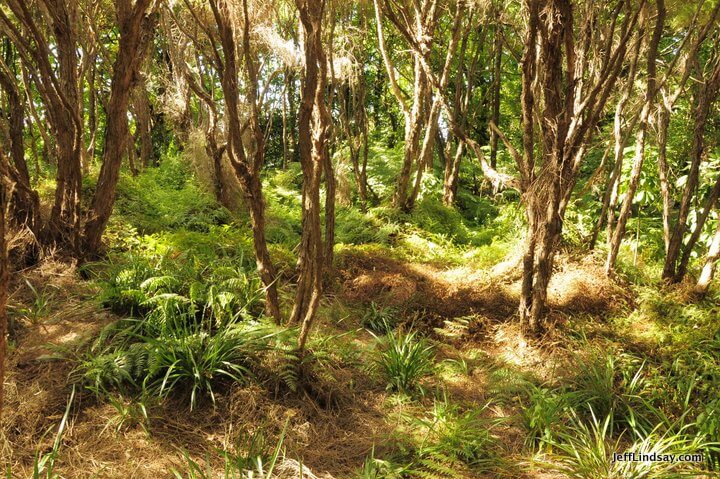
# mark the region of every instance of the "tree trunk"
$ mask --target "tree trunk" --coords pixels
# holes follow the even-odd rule
[[[693,199],[694,199],[699,181],[700,167],[703,160],[705,148],[705,132],[711,107],[720,89],[720,59],[714,67],[711,77],[705,80],[705,84],[700,87],[695,107],[693,111],[694,123],[692,143],[689,155],[690,165],[689,171],[682,195],[675,225],[669,243],[662,275],[663,279],[673,282],[680,282],[685,272],[680,273],[677,269],[677,263],[681,253],[682,244],[687,227],[687,223]]]
[[[134,90],[132,101],[132,107],[136,124],[136,134],[138,138],[140,146],[140,163],[144,169],[151,166],[156,166],[153,156],[151,109],[144,75],[140,74],[138,83]]]
[[[680,282],[685,276],[693,250],[700,237],[710,212],[714,209],[720,196],[720,176],[716,181],[714,185],[703,209],[697,217],[693,230],[687,242],[682,249],[682,255],[674,277],[676,282]]]
[[[714,275],[718,259],[720,256],[720,221],[718,221],[714,235],[701,273],[695,288],[695,293],[702,297],[706,295]]]
[[[611,244],[612,234],[615,224],[615,211],[618,199],[619,186],[624,160],[624,150],[635,123],[639,115],[635,114],[632,122],[627,124],[625,109],[634,89],[635,79],[640,56],[642,31],[640,31],[630,62],[630,68],[621,97],[616,106],[613,125],[614,157],[613,167],[608,176],[601,209],[589,246],[590,251],[594,248],[603,225],[606,224],[606,243]]]
[[[102,236],[113,209],[117,184],[128,137],[128,120],[127,115],[130,96],[152,36],[154,19],[149,17],[151,0],[137,0],[131,8],[130,0],[123,0],[117,4],[120,35],[118,55],[113,68],[110,97],[108,104],[103,162],[85,228],[84,237],[86,252],[94,256],[100,249]]]
[[[77,4],[73,2],[64,5],[57,1],[49,2],[53,9],[53,29],[57,46],[57,73],[62,99],[56,99],[48,104],[48,113],[52,118],[51,125],[55,135],[57,150],[57,167],[55,198],[47,228],[47,237],[50,242],[65,246],[78,253],[80,234],[80,200],[82,185],[82,171],[81,167],[82,149],[81,99],[78,82],[78,52],[77,35],[78,13]],[[53,76],[45,70],[42,75]],[[52,81],[46,77],[45,82]]]
[[[7,171],[7,159],[4,153],[0,149],[0,423],[2,419],[4,392],[5,367],[7,351],[7,345],[6,340],[8,329],[7,308],[9,273],[9,266],[5,233],[6,233],[6,222],[5,213],[9,199],[6,188],[5,178]]]
[[[500,28],[499,23],[496,27],[494,45],[493,75],[492,90],[492,112],[491,119],[494,124],[500,126],[501,81],[502,51],[502,37],[496,29]],[[493,169],[497,167],[497,158],[498,134],[493,130],[491,130],[490,143],[490,164]]]
[[[28,227],[36,236],[40,234],[40,206],[39,195],[32,189],[29,172],[25,158],[23,137],[24,131],[24,107],[14,79],[0,67],[0,86],[5,91],[8,104],[8,129],[10,144],[10,153],[13,165],[8,165],[7,169],[17,186],[12,191],[13,218],[16,224]]]
[[[97,54],[91,61],[90,69],[87,80],[88,84],[88,128],[90,137],[85,156],[85,161],[83,167],[85,174],[89,173],[90,165],[95,162],[95,157],[97,133],[97,95],[96,86],[97,64],[96,66]]]
[[[455,153],[452,159],[448,158],[446,163],[443,187],[443,201],[446,206],[450,206],[454,205],[458,188],[460,167],[465,145],[462,140],[458,140],[458,142]]]
[[[220,74],[226,109],[227,154],[242,189],[245,202],[250,214],[254,250],[258,273],[265,288],[266,306],[267,312],[278,324],[281,320],[277,287],[277,278],[269,253],[265,236],[265,206],[260,175],[260,169],[264,161],[265,147],[263,134],[259,125],[259,106],[254,87],[249,89],[247,102],[250,107],[250,136],[253,142],[252,161],[249,157],[243,142],[243,129],[239,117],[238,58],[235,34],[231,20],[233,13],[227,3],[223,1],[212,0],[210,4],[218,29],[225,59]],[[256,63],[250,48],[249,33],[250,26],[247,8],[247,2],[243,2],[244,25],[242,39],[246,80],[252,85],[257,85]]]
[[[320,220],[320,183],[323,170],[327,168],[327,149],[331,126],[329,114],[325,100],[325,93],[327,82],[327,63],[322,41],[322,21],[325,1],[296,0],[305,36],[305,70],[299,116],[298,131],[300,159],[303,172],[303,195],[302,225],[303,229],[298,262],[300,272],[291,321],[301,324],[298,346],[299,351],[304,351],[315,318],[322,291],[323,268],[327,264],[323,256],[328,247],[323,248]]]
[[[670,218],[672,203],[671,185],[669,179],[669,167],[667,159],[667,148],[668,132],[670,120],[670,111],[662,104],[658,107],[657,122],[658,163],[658,168],[660,183],[660,189],[662,201],[662,212],[663,234],[664,248],[666,255],[669,249],[671,232]]]
[[[624,237],[627,223],[630,215],[634,197],[638,187],[645,156],[645,146],[648,130],[651,110],[658,92],[656,75],[657,69],[658,46],[664,29],[666,12],[664,0],[656,0],[657,14],[652,37],[648,46],[647,61],[647,78],[644,102],[639,121],[640,122],[636,138],[635,149],[635,156],[629,184],[625,194],[625,199],[620,211],[615,229],[611,239],[605,265],[605,271],[608,275],[614,270],[621,243]]]
[[[268,250],[265,234],[265,206],[260,175],[253,175],[243,189],[246,190],[245,197],[250,215],[254,249],[258,273],[265,288],[266,298],[266,306],[269,316],[279,323],[282,317],[279,307],[279,300],[277,288],[277,275]]]

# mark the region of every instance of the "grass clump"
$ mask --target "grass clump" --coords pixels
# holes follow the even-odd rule
[[[433,373],[435,364],[435,354],[433,346],[423,339],[417,338],[417,332],[389,331],[380,341],[380,349],[376,363],[383,375],[387,381],[387,389],[395,392],[410,393],[421,390],[420,381]]]
[[[573,393],[566,392],[561,389],[554,389],[536,386],[531,384],[526,402],[522,405],[521,414],[522,422],[526,432],[525,445],[533,449],[542,449],[550,447],[565,424],[565,419],[577,398]]]
[[[270,444],[261,430],[251,434],[242,435],[236,442],[235,447],[231,450],[224,450],[218,451],[224,460],[223,472],[219,476],[211,467],[209,459],[206,459],[205,467],[191,458],[187,451],[182,451],[186,464],[183,472],[173,468],[171,471],[175,479],[212,479],[216,478],[233,479],[272,478],[276,468],[284,459],[283,448],[287,427],[287,423],[275,445]],[[302,465],[298,463],[299,468],[302,472]]]
[[[651,428],[658,418],[657,412],[651,402],[644,362],[640,363],[638,359],[625,354],[617,355],[594,352],[585,358],[577,358],[577,368],[580,372],[573,378],[571,386],[577,397],[578,409],[588,417],[595,415],[602,417],[612,417],[612,424],[618,431],[624,428]]]
[[[217,328],[204,321],[192,323],[180,317],[159,327],[154,327],[142,321],[127,322],[126,328],[116,332],[103,347],[89,351],[79,362],[74,374],[75,379],[93,392],[101,394],[116,390],[127,393],[137,392],[163,399],[172,393],[186,395],[189,401],[190,409],[194,409],[201,397],[208,397],[215,403],[215,387],[224,382],[244,382],[252,376],[251,367],[257,361],[258,355],[267,349],[271,333],[263,323],[230,321]]]
[[[361,319],[361,324],[370,331],[375,333],[386,334],[393,330],[399,323],[399,309],[391,306],[384,306],[380,305],[373,300],[365,311]]]
[[[677,461],[678,454],[693,454],[698,452],[703,445],[698,439],[687,435],[684,430],[675,433],[663,432],[657,427],[648,433],[634,431],[636,438],[628,443],[622,436],[613,436],[612,432],[614,428],[612,416],[607,416],[601,421],[593,415],[588,423],[575,416],[568,428],[559,435],[559,440],[553,443],[556,449],[553,461],[547,463],[548,468],[561,473],[570,478],[627,479],[638,479],[642,478],[663,479],[686,477],[695,477],[701,472],[698,463]],[[639,457],[675,455],[676,461],[649,461],[645,460],[631,461],[614,461],[613,453],[633,453]]]

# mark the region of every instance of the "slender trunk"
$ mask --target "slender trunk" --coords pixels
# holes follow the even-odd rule
[[[615,109],[613,133],[614,145],[614,165],[608,176],[601,209],[590,243],[589,249],[593,250],[604,223],[606,227],[606,239],[608,246],[612,240],[612,234],[615,224],[615,210],[617,205],[619,186],[624,160],[624,150],[636,120],[639,117],[637,113],[630,125],[625,125],[625,109],[633,91],[642,42],[638,40],[635,45],[628,75],[622,95]]]
[[[446,165],[443,192],[443,201],[445,205],[450,206],[454,205],[457,193],[458,187],[460,167],[465,145],[462,140],[458,140],[458,144],[453,159],[448,158]]]
[[[322,291],[323,270],[326,263],[324,255],[328,247],[323,247],[320,219],[321,208],[320,195],[320,185],[323,169],[327,170],[328,143],[331,125],[329,113],[325,101],[325,92],[327,84],[327,63],[322,43],[322,23],[325,1],[296,0],[305,36],[305,70],[299,116],[298,131],[300,159],[303,172],[303,183],[302,236],[298,261],[298,266],[300,271],[291,320],[301,325],[298,341],[298,349],[304,352],[317,311]]]
[[[535,271],[534,265],[535,255],[538,239],[538,234],[535,216],[532,212],[534,208],[530,197],[526,206],[526,216],[528,223],[527,232],[525,242],[525,250],[523,256],[523,271],[521,289],[521,295],[519,309],[519,313],[523,326],[527,332],[535,332],[537,327],[531,314],[533,295],[533,287]]]
[[[282,136],[283,156],[282,169],[286,170],[290,161],[290,142],[288,138],[288,103],[287,99],[289,94],[289,87],[290,79],[289,74],[290,68],[286,68],[284,78],[284,87],[282,97]]]
[[[694,123],[692,144],[689,155],[690,163],[689,171],[682,195],[675,225],[669,242],[662,275],[663,279],[678,283],[684,275],[684,271],[680,274],[677,263],[681,253],[683,239],[687,228],[687,222],[691,207],[699,182],[700,166],[703,160],[705,149],[705,132],[711,107],[720,88],[720,61],[718,61],[711,76],[700,89],[694,110]]]
[[[413,97],[413,106],[410,114],[405,116],[405,138],[403,148],[403,162],[397,180],[393,202],[395,206],[405,211],[409,211],[408,206],[408,191],[413,165],[418,161],[418,171],[423,167],[419,164],[420,146],[420,141],[423,128],[426,126],[423,120],[421,108],[422,104],[422,98],[426,93],[425,89],[426,83],[422,81],[422,76],[420,72],[420,62],[416,57],[415,62],[415,83]]]
[[[336,191],[336,182],[334,169],[331,156],[326,145],[322,154],[322,158],[325,181],[325,225],[324,248],[323,259],[324,257],[324,272],[327,273],[332,270],[334,256],[335,232],[335,213]]]
[[[41,163],[40,152],[37,147],[37,137],[35,134],[32,120],[28,117],[26,126],[30,139],[31,155],[35,160],[35,165],[33,181],[36,185],[39,180],[41,175]]]
[[[410,211],[413,209],[419,193],[424,170],[432,168],[432,162],[435,140],[439,126],[438,122],[440,110],[440,103],[439,99],[435,99],[432,103],[431,109],[424,130],[423,142],[417,162],[416,176],[412,192],[406,200],[404,211]]]
[[[253,241],[258,273],[265,288],[267,313],[279,323],[281,319],[281,313],[279,307],[279,300],[277,288],[277,275],[269,254],[265,232],[265,205],[262,192],[262,184],[259,175],[253,175],[250,179],[246,195],[246,203],[249,207],[249,211],[253,236]]]
[[[5,366],[7,352],[6,339],[8,327],[7,312],[7,308],[9,273],[9,265],[5,233],[6,229],[5,213],[9,199],[6,189],[6,184],[4,180],[7,170],[7,159],[2,151],[0,151],[0,423],[2,419],[4,392]]]
[[[699,278],[694,290],[696,294],[702,297],[706,295],[714,275],[718,259],[720,258],[720,221],[718,221],[714,235]]]
[[[78,66],[77,31],[78,14],[77,5],[72,2],[55,12],[56,17],[53,27],[57,44],[58,78],[64,100],[47,105],[49,114],[53,117],[52,126],[55,135],[57,150],[57,167],[55,198],[47,228],[47,239],[51,242],[66,246],[77,253],[79,249],[80,229],[80,200],[82,185],[82,130],[80,110],[81,99],[79,91],[77,64]]]
[[[83,166],[85,174],[89,173],[90,164],[95,161],[95,156],[97,132],[97,102],[96,79],[97,69],[96,56],[91,62],[90,69],[88,75],[88,128],[90,136],[89,143],[86,150],[85,161]]]
[[[624,237],[627,223],[630,215],[634,197],[638,187],[645,156],[645,144],[649,126],[650,112],[657,95],[657,67],[656,62],[658,55],[658,48],[664,27],[666,10],[665,9],[664,0],[657,0],[657,14],[652,37],[648,46],[647,61],[647,75],[646,88],[643,107],[641,112],[635,146],[635,156],[629,184],[625,194],[625,199],[621,208],[613,235],[609,245],[609,249],[605,265],[605,271],[608,275],[614,270],[621,243]]]
[[[16,224],[28,227],[35,235],[39,235],[40,219],[39,215],[40,209],[39,195],[31,187],[29,171],[25,159],[23,135],[24,131],[24,109],[20,94],[15,84],[15,79],[6,74],[4,70],[0,68],[0,86],[5,91],[8,104],[8,129],[10,144],[10,154],[12,158],[12,166],[8,165],[7,169],[17,186],[12,191],[13,218]]]
[[[687,242],[682,249],[682,255],[675,274],[674,281],[678,282],[682,281],[685,276],[693,250],[699,239],[711,211],[716,207],[717,201],[720,196],[720,176],[716,181],[703,209],[697,217],[693,230]]]
[[[218,202],[228,209],[232,209],[233,205],[228,195],[224,177],[222,162],[223,156],[226,151],[226,144],[218,145],[214,133],[206,133],[206,152],[211,160],[213,167],[213,184],[215,196]]]
[[[135,177],[139,174],[139,171],[136,164],[136,160],[137,154],[134,139],[130,135],[128,138],[129,141],[126,141],[127,152],[128,162],[128,166],[132,176]]]
[[[500,125],[501,82],[502,48],[502,37],[496,30],[494,42],[493,80],[492,87],[492,113],[491,118],[493,123],[498,126]],[[491,130],[490,143],[490,165],[495,170],[497,163],[497,158],[498,134],[493,130]],[[500,27],[498,25],[496,29]]]
[[[33,96],[30,86],[30,81],[28,77],[27,69],[23,66],[22,70],[23,86],[26,93],[27,105],[29,106],[30,116],[43,141],[43,156],[45,160],[50,159],[52,155],[49,154],[49,150],[52,143],[44,122],[41,121],[34,103]],[[39,178],[40,165],[38,160],[37,166],[38,178]]]
[[[553,204],[548,205],[547,212],[550,218],[544,218],[539,241],[536,248],[536,254],[534,266],[535,273],[532,288],[532,306],[529,324],[530,330],[536,334],[544,331],[547,327],[544,323],[547,312],[547,292],[553,269],[555,252],[559,243],[562,221],[558,212],[558,205],[553,200]]]
[[[669,167],[667,159],[667,148],[668,132],[670,120],[670,112],[665,106],[661,104],[658,109],[657,122],[658,163],[658,168],[660,183],[660,189],[662,201],[662,212],[663,234],[664,248],[666,255],[669,249],[671,232],[670,218],[672,205],[671,185],[669,179]]]
[[[154,164],[153,153],[152,135],[151,112],[146,83],[143,75],[141,74],[137,85],[134,91],[132,99],[132,107],[136,123],[136,133],[138,137],[140,148],[140,163],[144,169]]]

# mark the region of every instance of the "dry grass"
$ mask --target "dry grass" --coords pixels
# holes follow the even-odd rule
[[[351,368],[337,372],[342,378],[341,408],[323,408],[310,398],[267,386],[232,387],[219,396],[214,408],[210,403],[189,415],[186,403],[175,399],[149,409],[148,435],[139,424],[130,423],[118,429],[110,426],[118,414],[114,407],[83,394],[76,400],[57,464],[57,472],[66,478],[169,478],[169,470],[185,466],[184,451],[203,465],[207,456],[218,471],[223,465],[217,450],[232,450],[240,437],[262,430],[272,441],[280,437],[287,423],[285,446],[287,457],[279,471],[281,479],[299,478],[299,464],[303,463],[303,477],[326,479],[351,477],[374,448],[378,457],[393,448],[389,439],[403,433],[398,418],[407,406],[391,399],[382,386],[360,370]],[[345,258],[345,267],[340,272],[342,287],[338,294],[340,304],[375,300],[404,307],[410,312],[421,312],[424,325],[438,341],[438,359],[468,360],[468,374],[447,374],[430,379],[430,386],[445,390],[455,402],[474,408],[491,400],[489,370],[499,364],[549,380],[567,357],[559,336],[528,344],[513,320],[517,299],[517,277],[506,271],[501,275],[464,268],[444,270],[421,264],[404,264],[384,257],[354,256]],[[73,364],[68,360],[48,360],[56,351],[76,348],[115,318],[93,304],[94,291],[89,283],[79,280],[75,266],[47,259],[35,269],[24,271],[21,277],[56,293],[50,313],[35,324],[21,318],[12,338],[17,345],[9,357],[9,374],[6,381],[7,402],[0,435],[0,464],[12,464],[15,477],[29,477],[36,451],[48,451],[71,389],[67,378]],[[599,314],[628,302],[627,293],[603,277],[598,264],[562,261],[552,282],[550,295],[555,313],[583,311]],[[500,440],[510,468],[507,477],[551,477],[528,472],[522,466],[522,431],[511,423],[502,428]],[[16,306],[32,303],[32,293],[23,281],[11,284],[11,303]],[[319,328],[332,333],[356,328],[354,321],[338,321],[328,315],[320,320]],[[517,412],[512,405],[499,404],[488,410],[497,417],[511,417]],[[372,338],[363,333],[353,341],[366,349]],[[419,400],[417,408],[430,407],[431,397]]]

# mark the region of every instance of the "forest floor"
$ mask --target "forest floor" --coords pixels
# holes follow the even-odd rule
[[[104,304],[108,280],[102,277],[116,265],[116,256],[90,269],[50,258],[16,275],[11,285],[11,350],[6,381],[5,413],[0,434],[0,462],[17,478],[31,477],[38,462],[65,478],[114,478],[221,477],[232,451],[237,452],[253,438],[263,437],[270,446],[281,440],[285,459],[276,471],[281,478],[309,477],[360,478],[424,477],[491,478],[549,478],[571,473],[560,443],[566,427],[592,442],[599,432],[579,427],[563,401],[573,394],[600,408],[604,399],[626,401],[642,415],[637,396],[659,405],[656,392],[671,387],[665,377],[676,362],[673,351],[682,346],[699,354],[715,347],[697,346],[699,337],[714,328],[711,319],[720,309],[715,298],[695,307],[682,287],[665,293],[629,274],[606,279],[598,256],[574,254],[569,247],[559,256],[550,289],[552,331],[539,340],[526,340],[516,320],[521,271],[516,247],[484,262],[462,260],[463,246],[442,257],[408,257],[402,234],[395,233],[387,244],[345,244],[337,249],[336,270],[323,301],[311,349],[327,356],[308,384],[294,391],[260,371],[255,382],[221,384],[213,404],[207,397],[191,410],[183,390],[159,401],[118,392],[100,395],[83,388],[79,370],[100,333],[123,317]],[[373,366],[382,334],[371,330],[378,321],[391,321],[398,330],[416,331],[433,346],[435,366],[414,394],[392,393]],[[170,245],[162,256],[180,260],[183,240],[159,228],[142,241]],[[122,252],[144,251],[133,234],[114,236]],[[240,230],[232,229],[208,240],[214,256],[224,237]],[[622,422],[626,405],[613,404],[604,411]],[[606,444],[634,448],[631,437],[621,435]],[[285,309],[289,307],[288,285],[282,284]],[[474,444],[478,447],[464,456],[457,451]],[[680,320],[670,325],[668,317]]]
[[[150,478],[167,477],[168,471],[183,465],[183,450],[200,459],[215,448],[224,449],[233,430],[252,430],[263,424],[278,434],[288,418],[291,424],[287,436],[288,456],[300,458],[311,471],[328,473],[335,477],[349,477],[360,468],[372,449],[382,450],[384,440],[403,431],[402,416],[433,404],[431,399],[421,401],[421,405],[392,404],[384,388],[375,388],[362,371],[349,371],[359,388],[341,399],[341,408],[324,409],[301,397],[278,397],[260,387],[234,388],[213,407],[203,408],[189,416],[180,413],[187,405],[172,402],[152,411],[147,432],[141,426],[114,428],[114,423],[120,420],[117,408],[88,396],[75,404],[56,471],[64,477]],[[354,333],[363,327],[351,311],[366,301],[422,312],[422,322],[413,323],[437,340],[439,359],[467,362],[468,375],[449,371],[433,385],[445,390],[457,403],[469,407],[480,407],[493,399],[492,391],[502,395],[503,382],[532,375],[545,382],[556,376],[571,352],[558,344],[561,338],[547,338],[535,345],[528,344],[513,320],[518,298],[517,264],[503,265],[494,272],[462,267],[443,269],[428,264],[403,262],[369,254],[350,255],[343,259],[343,268],[337,272],[343,284],[322,307],[341,319],[337,322],[323,318],[323,334]],[[23,274],[23,281],[12,283],[13,302],[18,308],[31,310],[35,296],[28,284],[41,285],[51,295],[46,312],[34,322],[20,321],[13,324],[14,350],[9,362],[9,376],[6,382],[5,453],[15,461],[17,477],[30,477],[37,451],[50,451],[70,393],[67,382],[73,365],[66,357],[118,317],[96,305],[97,285],[80,278],[75,265],[49,260]],[[550,296],[556,312],[605,311],[628,303],[622,289],[604,278],[596,264],[586,263],[565,263],[553,280]],[[522,456],[523,433],[508,425],[498,434],[509,470],[516,477],[548,477],[515,469],[529,459]],[[514,408],[498,406],[487,413],[495,417],[510,417],[518,413]],[[369,333],[354,335],[354,340],[368,345],[374,339]],[[491,377],[500,368],[506,368],[518,377]]]

